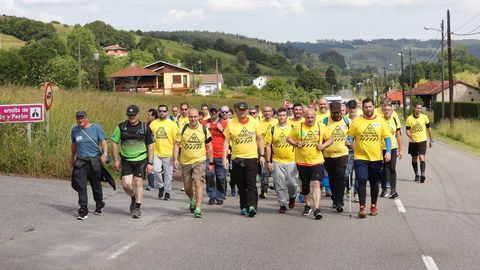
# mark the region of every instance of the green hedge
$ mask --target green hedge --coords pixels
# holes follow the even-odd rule
[[[473,119],[480,120],[480,102],[454,102],[454,118],[460,118]],[[442,106],[441,102],[434,102],[434,122],[437,123],[439,122],[441,118]],[[445,117],[449,119],[450,110],[450,106],[448,102],[445,102]]]

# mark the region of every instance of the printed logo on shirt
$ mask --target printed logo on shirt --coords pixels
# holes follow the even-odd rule
[[[201,149],[202,145],[202,143],[199,139],[195,133],[193,133],[189,139],[187,141],[184,146],[186,150],[192,150]]]
[[[379,141],[379,137],[376,132],[372,124],[369,124],[365,130],[364,130],[363,134],[360,135],[360,141]]]
[[[333,137],[333,141],[336,142],[346,141],[345,140],[346,136],[341,126],[339,124],[333,131],[331,135]]]
[[[159,127],[161,128],[157,129],[156,136],[157,139],[168,139],[168,137],[165,131],[164,127]]]
[[[424,130],[422,125],[418,122],[415,122],[417,123],[413,126],[411,130],[413,131],[411,132],[418,133],[423,132]]]
[[[287,148],[292,146],[287,142],[287,138],[283,132],[282,131],[280,135],[277,139],[274,144],[274,147],[278,149],[279,148]]]
[[[255,133],[251,133],[245,128],[247,127],[243,127],[242,131],[240,133],[236,139],[235,142],[237,144],[247,144],[252,143],[253,139],[253,135],[255,135]]]
[[[318,137],[315,135],[318,135],[319,132],[318,131],[312,132],[314,131],[310,130],[305,137],[304,140],[303,140],[305,144],[304,147],[308,148],[312,148],[316,147],[316,146],[318,142]]]
[[[77,142],[83,140],[83,137],[81,136],[77,136],[76,139]]]

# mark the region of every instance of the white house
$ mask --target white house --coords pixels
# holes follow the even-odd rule
[[[261,76],[253,80],[253,85],[258,89],[262,89],[267,83],[270,78],[271,80],[271,77],[269,76]]]
[[[222,90],[223,78],[222,74],[218,74],[218,78],[216,74],[203,74],[201,75],[196,75],[194,80],[198,80],[200,82],[199,86],[196,90],[196,94],[203,95],[210,95],[217,92]]]

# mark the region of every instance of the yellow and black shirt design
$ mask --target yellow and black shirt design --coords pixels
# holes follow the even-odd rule
[[[290,135],[293,129],[292,125],[288,124],[283,127],[276,125],[273,129],[273,134],[272,132],[272,128],[266,133],[265,140],[265,145],[271,145],[272,147],[273,156],[272,160],[276,162],[283,163],[291,163],[295,161],[294,147],[288,143],[287,139]]]
[[[196,128],[190,128],[187,124],[183,129],[179,130],[176,136],[176,141],[181,143],[180,164],[185,165],[192,164],[200,161],[205,162],[206,158],[206,144],[210,143],[212,139],[211,135],[208,129],[203,126],[198,124]]]

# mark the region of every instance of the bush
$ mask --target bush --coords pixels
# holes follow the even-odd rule
[[[454,102],[454,118],[466,118],[471,119],[480,120],[480,102]],[[434,102],[434,122],[436,123],[440,122],[441,118],[442,105],[441,102]],[[445,117],[449,119],[450,111],[450,107],[448,102],[445,102]]]

